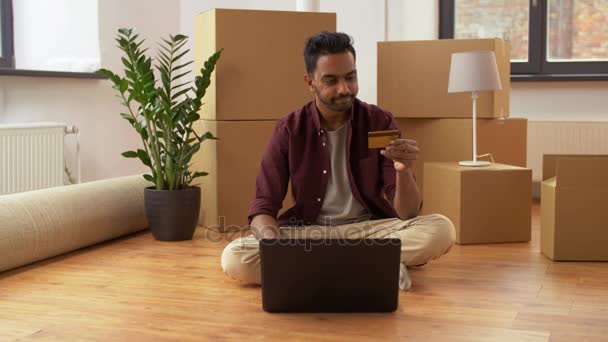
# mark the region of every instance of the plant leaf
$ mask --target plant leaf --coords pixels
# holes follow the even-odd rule
[[[120,28],[119,27],[118,32],[126,36],[131,36],[133,29],[131,28]]]
[[[130,124],[133,125],[136,123],[136,120],[130,115],[129,114],[121,113],[121,117],[122,117],[128,121],[129,121]]]
[[[137,158],[138,156],[137,152],[135,151],[127,151],[122,153],[122,156],[126,158]]]
[[[149,166],[147,167],[152,167],[150,158],[149,157],[145,150],[139,149],[137,151],[137,155],[144,165]]]
[[[145,179],[150,182],[155,183],[155,180],[153,176],[149,174],[145,174],[143,175],[144,179]]]
[[[123,94],[127,91],[129,84],[128,80],[126,79],[121,79],[120,83],[120,87],[119,91]]]
[[[209,173],[205,172],[198,171],[194,173],[191,178],[194,179],[200,177],[209,175],[207,174]]]

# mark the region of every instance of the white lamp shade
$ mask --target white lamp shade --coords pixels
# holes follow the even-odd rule
[[[495,55],[493,51],[471,51],[463,52],[453,53],[451,58],[450,73],[449,78],[448,93],[467,92],[490,90],[501,90],[501,85]]]

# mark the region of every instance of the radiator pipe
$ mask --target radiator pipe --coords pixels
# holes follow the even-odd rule
[[[77,184],[81,184],[81,169],[80,148],[80,132],[77,126],[73,125],[66,125],[65,128],[65,133],[66,135],[71,134],[75,134],[76,136],[76,149],[77,169]]]

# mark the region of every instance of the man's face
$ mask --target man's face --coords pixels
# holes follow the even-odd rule
[[[358,92],[358,87],[357,74],[354,57],[350,52],[343,52],[345,53],[331,54],[320,56],[317,62],[313,77],[307,74],[305,78],[318,103],[334,112],[345,112],[349,110]]]

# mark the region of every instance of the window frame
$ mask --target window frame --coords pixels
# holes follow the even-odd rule
[[[0,0],[1,29],[2,41],[1,47],[2,51],[0,58],[0,68],[14,68],[14,54],[13,33],[13,29],[12,0]]]
[[[577,80],[608,80],[608,61],[604,62],[551,62],[546,59],[547,25],[547,12],[548,0],[529,0],[529,39],[528,62],[511,62],[511,79],[515,81],[521,80],[526,81]],[[439,39],[453,39],[454,35],[455,13],[455,0],[439,0]]]

